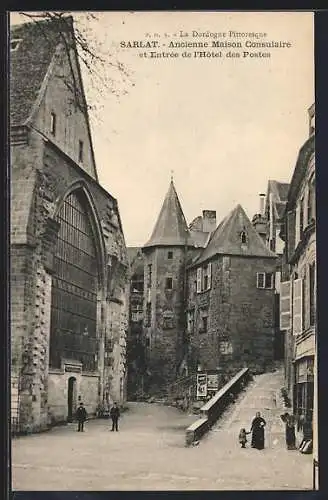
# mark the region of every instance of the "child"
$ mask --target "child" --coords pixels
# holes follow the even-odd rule
[[[247,443],[247,439],[246,437],[249,432],[246,432],[245,428],[243,428],[240,430],[239,437],[239,443],[241,444],[241,448],[245,448],[245,444]]]

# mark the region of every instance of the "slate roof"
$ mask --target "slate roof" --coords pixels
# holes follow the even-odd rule
[[[129,264],[131,265],[137,256],[140,249],[140,247],[127,247],[127,252]]]
[[[127,247],[127,252],[130,270],[131,274],[137,275],[135,274],[143,275],[144,265],[144,258],[140,247]]]
[[[147,243],[144,246],[144,248],[159,246],[184,246],[187,244],[193,247],[193,245],[184,215],[174,185],[173,180],[171,180],[170,185],[153,231],[151,236]]]
[[[283,202],[287,201],[290,184],[288,183],[284,183],[274,180],[269,180],[268,183],[268,192],[271,192],[273,195],[273,201],[277,203]]]
[[[189,230],[191,230],[202,231],[203,225],[203,218],[200,214],[200,216],[197,216],[189,225]]]
[[[285,209],[287,202],[290,185],[289,183],[285,183],[274,180],[269,180],[268,185],[266,199],[266,213],[269,209],[269,194],[272,193],[273,205],[276,217],[280,219],[284,216]]]
[[[72,28],[72,17],[65,17],[65,19],[51,20],[45,20],[34,22],[29,22],[11,27],[11,41],[16,39],[21,40],[16,51],[10,51],[10,111],[11,125],[23,125],[28,119],[30,115],[34,104],[37,98],[49,66],[60,40],[60,34],[59,29],[63,33],[64,28],[67,31]]]
[[[276,180],[276,187],[278,191],[280,202],[287,201],[290,184],[289,183],[285,183],[277,182]]]
[[[204,248],[206,245],[210,233],[208,232],[201,231],[197,230],[190,230],[190,235],[195,247],[197,247]]]
[[[306,141],[301,148],[298,155],[296,164],[290,185],[287,206],[289,210],[294,206],[298,193],[299,188],[308,167],[309,162],[311,157],[315,150],[315,136],[313,133]]]
[[[224,218],[213,233],[208,244],[195,264],[199,264],[208,260],[217,254],[253,257],[265,257],[276,258],[276,255],[267,248],[246,214],[242,207],[238,204],[229,214],[226,218]],[[241,231],[245,231],[247,236],[247,244],[242,246],[241,237]]]

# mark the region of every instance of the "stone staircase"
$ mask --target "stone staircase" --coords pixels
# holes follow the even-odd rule
[[[266,431],[266,444],[272,448],[284,446],[284,426],[279,415],[289,410],[285,408],[283,399],[281,397],[281,389],[284,384],[284,378],[283,369],[279,367],[276,371],[255,376],[253,380],[226,411],[218,422],[213,428],[212,432],[216,433],[222,432],[238,436],[239,430],[243,427],[249,430],[252,420],[258,410],[267,422]]]

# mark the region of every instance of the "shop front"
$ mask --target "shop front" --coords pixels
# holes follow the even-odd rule
[[[295,379],[293,395],[293,402],[294,412],[297,418],[298,424],[298,430],[300,430],[304,421],[307,420],[313,422],[314,392],[314,356],[308,356],[295,361]]]

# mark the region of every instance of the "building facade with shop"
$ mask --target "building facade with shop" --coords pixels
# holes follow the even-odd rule
[[[126,374],[125,359],[127,320],[127,255],[117,200],[103,189],[98,181],[87,110],[75,40],[72,18],[66,17],[55,20],[32,22],[12,27],[10,43],[11,97],[10,104],[11,126],[11,384],[13,431],[38,431],[56,423],[72,419],[79,400],[83,401],[90,416],[96,414],[100,407],[112,400],[124,401]]]
[[[290,186],[285,214],[284,225],[281,235],[285,241],[285,260],[289,267],[289,277],[281,282],[281,328],[286,331],[287,340],[285,361],[286,367],[286,382],[293,405],[294,411],[300,423],[303,418],[313,418],[316,356],[316,228],[315,178],[314,106],[309,109],[310,135],[299,153]]]

